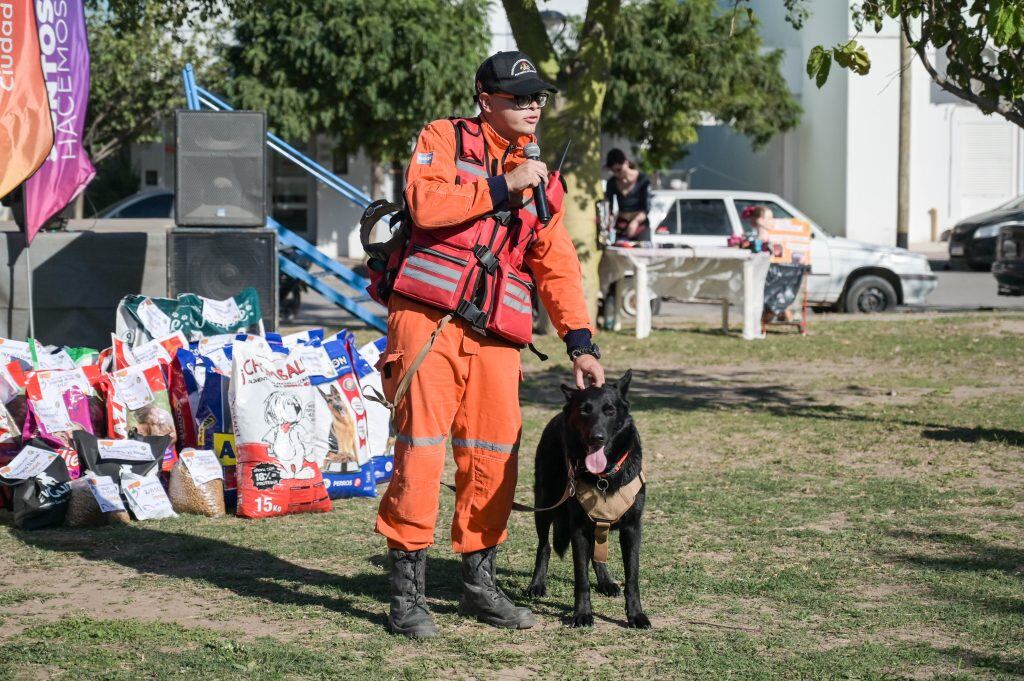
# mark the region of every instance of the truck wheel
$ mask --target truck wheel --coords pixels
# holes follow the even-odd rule
[[[891,283],[882,277],[873,275],[867,275],[856,278],[849,286],[844,299],[844,310],[849,313],[874,313],[890,311],[894,309],[898,303],[898,298],[895,290]]]

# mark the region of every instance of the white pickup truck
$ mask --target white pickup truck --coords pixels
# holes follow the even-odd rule
[[[811,306],[833,308],[841,311],[866,313],[890,310],[901,304],[922,304],[938,283],[926,257],[901,248],[869,244],[827,234],[808,217],[776,195],[768,193],[706,190],[654,190],[649,220],[653,226],[652,239],[656,247],[690,246],[727,246],[728,237],[751,231],[752,227],[740,217],[749,205],[763,205],[770,208],[775,218],[795,218],[809,222],[812,230],[811,272],[808,281],[808,299]]]

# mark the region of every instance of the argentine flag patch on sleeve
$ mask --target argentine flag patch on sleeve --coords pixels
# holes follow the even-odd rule
[[[433,157],[433,152],[425,152],[423,153],[417,153],[416,163],[420,165],[431,165]]]

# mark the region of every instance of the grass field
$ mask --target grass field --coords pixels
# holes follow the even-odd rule
[[[452,496],[442,492],[441,523],[428,567],[428,589],[442,635],[433,641],[411,643],[383,632],[386,592],[382,541],[370,531],[376,504],[370,500],[339,501],[331,514],[255,521],[187,517],[97,530],[22,532],[0,527],[0,678],[530,678],[1011,678],[1024,673],[1024,316],[912,317],[868,321],[833,319],[818,322],[809,338],[781,333],[754,344],[691,327],[658,331],[644,343],[620,333],[601,336],[611,375],[634,368],[633,411],[644,440],[650,476],[640,586],[653,631],[626,630],[622,600],[594,594],[596,628],[574,631],[561,625],[572,604],[571,563],[553,559],[548,597],[531,602],[541,625],[526,632],[499,631],[463,620],[456,613],[458,563],[447,542]],[[524,354],[524,440],[518,499],[530,500],[532,453],[543,425],[562,404],[557,384],[567,374],[564,360],[546,367]],[[536,541],[531,518],[517,513],[498,565],[507,591],[520,595],[529,581]],[[616,579],[623,577],[617,543],[612,543],[611,567]],[[559,356],[557,341],[543,347]]]

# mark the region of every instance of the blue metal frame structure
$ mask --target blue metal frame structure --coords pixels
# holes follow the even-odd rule
[[[354,296],[345,295],[328,285],[315,274],[304,269],[283,255],[278,253],[278,261],[281,272],[304,283],[346,311],[381,331],[386,331],[386,320],[364,305],[372,300],[364,293],[370,282],[352,270],[321,253],[316,247],[283,226],[268,215],[267,227],[277,232],[279,247],[293,247],[327,274],[358,293]],[[272,133],[268,132],[266,143],[269,148],[297,165],[323,184],[363,209],[371,203],[371,198],[359,189],[346,182]],[[182,73],[187,107],[192,110],[199,110],[205,106],[211,110],[231,111],[235,109],[211,93],[197,85],[192,65],[187,63]]]

